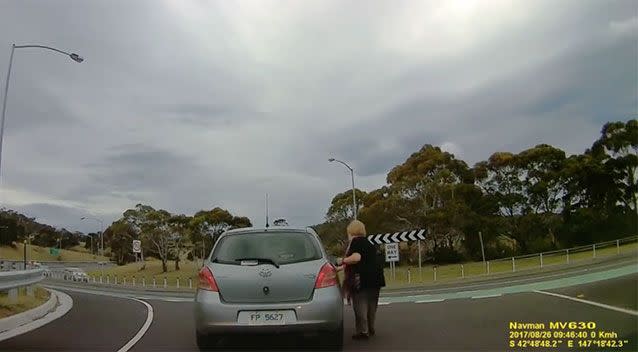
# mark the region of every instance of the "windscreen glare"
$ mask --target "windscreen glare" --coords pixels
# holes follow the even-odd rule
[[[321,252],[316,241],[311,235],[306,233],[282,232],[266,232],[262,233],[236,234],[222,237],[212,256],[212,260],[220,263],[235,264],[240,264],[240,259],[253,258],[269,259],[280,265],[307,261],[316,260],[321,258]]]

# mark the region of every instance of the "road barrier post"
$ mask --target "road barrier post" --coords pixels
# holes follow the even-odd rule
[[[616,242],[617,250],[617,254],[620,254],[620,248],[619,241],[617,238]]]
[[[165,276],[164,281],[164,288],[167,288],[167,279]]]
[[[192,279],[190,278],[188,279],[189,283],[189,288],[192,289]]]
[[[176,288],[179,289],[180,287],[180,281],[179,277],[175,280],[177,280],[176,283]]]
[[[515,259],[516,258],[512,257],[512,272],[515,272]]]
[[[12,303],[12,304],[17,302],[18,296],[18,289],[19,288],[9,289],[8,294],[9,302]]]
[[[543,268],[543,253],[540,253],[540,268]]]
[[[433,269],[433,273],[434,281],[438,280],[437,279],[437,270],[435,266]]]
[[[95,285],[96,281],[96,276],[93,276],[93,282]]]
[[[593,258],[596,258],[596,244],[593,244]]]
[[[110,275],[107,275],[107,284],[110,284]]]
[[[145,278],[146,277],[142,277],[142,286],[145,287],[146,287]]]
[[[408,283],[411,283],[411,272],[409,267],[407,270],[407,275]]]
[[[419,271],[419,275],[421,283],[423,281],[422,270],[421,252],[421,245],[420,240],[417,240],[418,253]]]
[[[156,280],[157,279],[153,278],[153,288],[156,288]]]
[[[569,249],[567,249],[566,252],[566,264],[569,264]]]
[[[464,266],[465,265],[461,264],[461,270],[462,278],[463,278],[465,277],[464,272]]]
[[[490,273],[490,262],[488,261],[487,260],[486,265],[487,275],[491,274]]]
[[[123,279],[123,286],[126,286],[126,276],[124,276]]]
[[[101,274],[100,277],[99,283],[102,284],[103,282],[103,278]]]

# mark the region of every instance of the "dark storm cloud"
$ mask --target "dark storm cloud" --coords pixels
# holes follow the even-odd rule
[[[50,218],[51,223],[92,230],[90,225],[72,220],[87,212],[112,218],[139,202],[185,214],[218,205],[263,222],[263,193],[271,192],[274,212],[299,226],[321,221],[332,196],[350,184],[345,171],[326,161],[331,156],[348,161],[356,170],[358,184],[365,189],[382,186],[387,172],[425,144],[441,145],[471,165],[498,150],[519,151],[540,142],[553,144],[574,154],[590,146],[605,121],[626,119],[636,113],[637,82],[636,77],[638,18],[633,1],[532,1],[513,4],[507,1],[367,2],[365,12],[358,5],[335,2],[246,3],[182,1],[6,1],[0,2],[0,72],[5,73],[10,43],[41,43],[80,53],[87,59],[81,65],[54,53],[31,50],[16,52],[10,90],[2,165],[3,202]]]
[[[19,206],[15,207],[16,211],[20,212],[28,216],[36,217],[35,221],[53,226],[59,228],[65,228],[71,231],[80,228],[87,229],[84,231],[101,231],[99,224],[92,221],[81,220],[82,217],[94,215],[75,207],[63,206],[53,204],[39,203],[35,203],[24,206]],[[107,227],[115,214],[106,218],[102,219]]]
[[[138,144],[128,144],[114,147],[104,159],[94,163],[87,164],[86,168],[91,170],[91,176],[96,184],[104,185],[112,191],[118,192],[131,190],[142,191],[160,191],[164,188],[185,181],[182,175],[188,175],[202,171],[196,162],[187,155],[180,155],[169,150],[164,150],[150,146]]]

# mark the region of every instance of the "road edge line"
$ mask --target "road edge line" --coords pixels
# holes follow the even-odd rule
[[[64,316],[73,306],[73,301],[71,297],[65,293],[53,289],[47,288],[51,294],[56,296],[58,302],[54,310],[45,315],[40,318],[7,331],[0,333],[0,341],[2,341],[27,333],[37,329]]]
[[[415,304],[429,303],[433,303],[442,302],[446,300],[444,299],[432,299],[430,300],[422,300],[414,301]]]
[[[147,307],[147,318],[140,330],[136,333],[137,334],[116,352],[126,352],[132,348],[145,334],[151,326],[153,319],[153,307],[148,303],[142,300],[135,298],[129,298],[130,299],[139,302],[143,304]]]
[[[538,290],[532,291],[536,293],[557,297],[570,300],[599,307],[631,315],[638,316],[638,311],[635,311],[628,309],[617,307],[601,303],[586,300],[569,296],[563,295],[556,293]]]
[[[491,298],[501,297],[503,294],[501,293],[496,294],[482,295],[481,295],[469,297],[472,299],[476,299]]]

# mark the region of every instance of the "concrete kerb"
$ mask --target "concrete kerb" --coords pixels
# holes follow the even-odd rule
[[[54,290],[46,288],[50,293],[50,297],[48,301],[38,307],[31,309],[31,310],[0,319],[0,341],[8,339],[36,329],[63,316],[72,308],[73,302],[70,296],[64,293]]]

